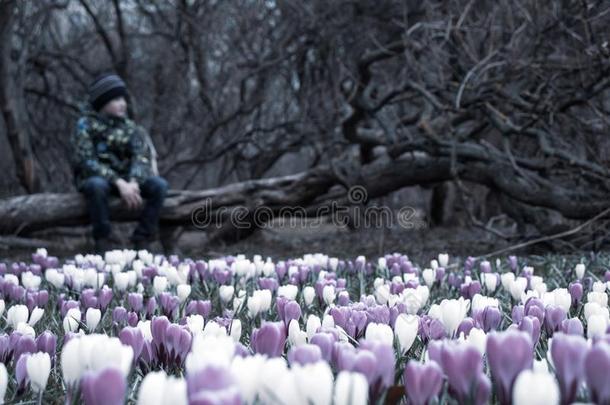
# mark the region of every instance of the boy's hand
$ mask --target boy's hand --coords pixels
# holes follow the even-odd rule
[[[128,182],[122,179],[117,179],[116,184],[122,199],[125,203],[129,209],[136,209],[142,206],[142,200],[137,182],[133,181]]]

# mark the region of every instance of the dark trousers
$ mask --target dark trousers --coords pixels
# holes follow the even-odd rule
[[[110,194],[119,195],[117,187],[102,177],[94,176],[86,179],[83,184],[80,191],[84,194],[87,202],[90,217],[93,227],[93,235],[94,239],[100,239],[108,237],[111,231],[111,227],[109,211],[108,198]],[[141,196],[145,201],[144,207],[139,218],[138,224],[131,238],[134,241],[143,241],[152,239],[157,231],[159,215],[161,209],[166,195],[168,186],[166,180],[158,176],[152,176],[139,185]]]

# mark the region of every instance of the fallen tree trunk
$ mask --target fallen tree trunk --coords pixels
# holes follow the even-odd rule
[[[457,162],[442,153],[406,153],[395,159],[381,158],[365,166],[360,167],[352,185],[359,185],[365,190],[366,198],[375,198],[407,186],[429,184],[455,179],[454,172],[462,180],[483,184],[524,204],[555,210],[566,218],[582,220],[591,218],[608,207],[607,198],[594,190],[579,190],[551,183],[526,181],[512,170],[511,165],[491,160],[483,153],[478,155],[476,150],[468,150]],[[161,214],[161,225],[171,226],[200,224],[212,217],[217,226],[223,225],[233,215],[237,214],[241,221],[248,223],[253,219],[249,216],[256,208],[265,207],[266,212],[275,214],[283,207],[302,207],[310,215],[316,215],[315,209],[330,205],[333,201],[351,204],[347,194],[350,185],[346,184],[333,165],[322,165],[308,171],[288,176],[245,181],[203,191],[171,190]],[[85,200],[78,194],[52,194],[46,193],[16,197],[0,200],[0,234],[24,235],[33,231],[57,226],[87,224],[88,220]],[[117,198],[111,201],[111,218],[115,221],[131,221],[136,219],[137,213],[126,209]],[[332,186],[345,186],[336,192],[330,193]],[[529,174],[535,180],[535,171]]]

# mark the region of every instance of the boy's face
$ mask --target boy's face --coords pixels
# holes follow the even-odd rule
[[[119,97],[114,99],[109,102],[102,108],[101,112],[102,112],[108,115],[120,117],[125,117],[127,113],[127,105],[126,101],[124,97]]]

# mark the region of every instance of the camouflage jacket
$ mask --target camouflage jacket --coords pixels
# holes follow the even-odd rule
[[[73,164],[76,186],[80,189],[85,179],[92,176],[100,176],[114,183],[119,177],[128,181],[133,178],[141,183],[151,175],[151,169],[149,151],[144,139],[143,129],[127,118],[113,117],[91,111],[87,111],[77,122],[72,138],[72,144],[74,149],[73,158]]]

